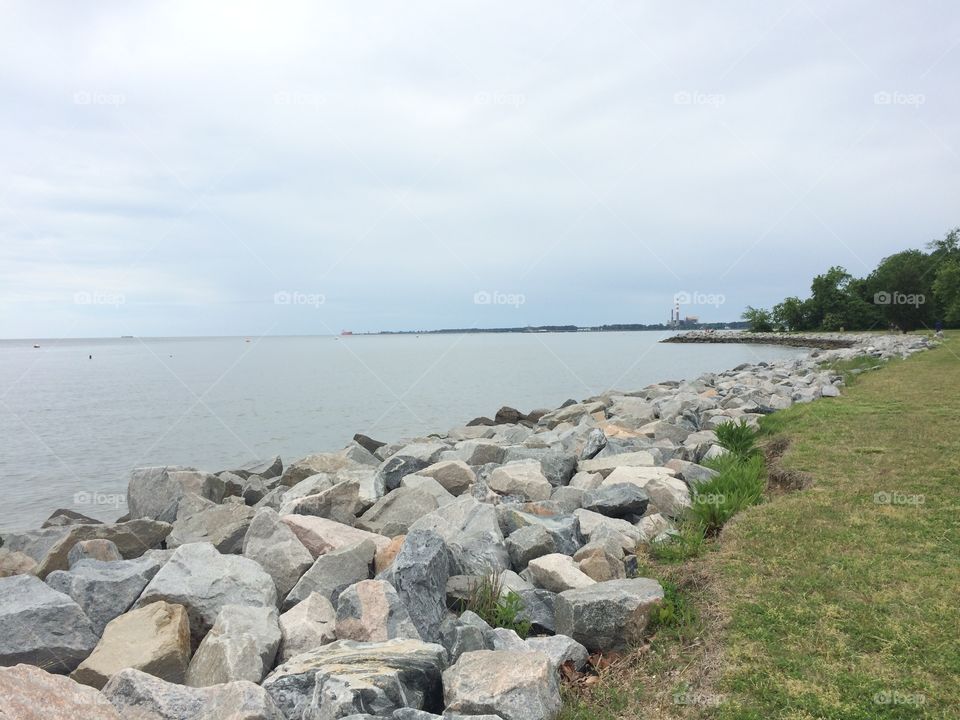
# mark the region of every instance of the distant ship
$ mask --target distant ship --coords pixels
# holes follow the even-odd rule
[[[135,337],[132,335],[123,335],[122,334],[121,339],[132,339]]]
[[[353,334],[353,332],[348,330],[344,330],[341,332],[341,336],[352,336]]]
[[[33,348],[40,348],[40,344],[36,343],[34,345],[33,343]]]

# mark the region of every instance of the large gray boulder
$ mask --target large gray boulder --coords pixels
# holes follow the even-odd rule
[[[494,506],[480,502],[468,495],[464,495],[428,514],[413,524],[409,530],[431,530],[439,534],[445,541],[450,551],[453,563],[450,574],[478,575],[510,569],[510,560]]]
[[[395,588],[402,602],[407,609],[422,639],[428,642],[439,642],[441,624],[445,616],[446,585],[450,572],[450,553],[442,536],[430,530],[415,530],[407,534],[401,549],[389,570],[384,573],[385,577]]]
[[[177,509],[182,496],[192,493],[218,503],[223,499],[224,481],[211,474],[198,471],[191,468],[175,466],[139,467],[131,472],[127,494],[128,514],[131,519],[146,518],[173,523],[177,516]]]
[[[178,505],[177,516],[167,540],[167,547],[173,549],[189,543],[208,542],[214,545],[219,552],[226,554],[239,554],[242,550],[243,540],[255,512],[252,508],[238,502],[232,502],[217,504],[195,495],[187,495],[181,499]]]
[[[553,635],[528,638],[524,641],[528,649],[535,652],[541,652],[549,658],[553,666],[558,670],[563,665],[568,662],[572,663],[573,667],[578,670],[583,670],[587,665],[589,658],[589,654],[587,650],[582,644],[571,638],[564,635]]]
[[[442,646],[413,640],[395,640],[368,643],[341,640],[295,657],[279,666],[263,681],[262,686],[276,702],[288,720],[299,720],[303,718],[339,718],[362,712],[383,718],[403,706],[438,712],[443,708],[441,674],[446,666],[446,652]]]
[[[99,689],[115,674],[127,668],[134,668],[171,682],[182,683],[190,660],[190,633],[187,611],[181,606],[160,601],[125,614],[111,621],[93,652],[77,668],[70,676],[77,681]]]
[[[12,667],[0,667],[0,696],[3,700],[0,710],[0,717],[4,720],[123,720],[111,703],[95,689],[78,683],[64,676],[52,674],[31,665],[19,664]]]
[[[571,557],[563,554],[553,553],[531,560],[522,576],[537,587],[557,593],[576,588],[582,588],[592,585],[595,581],[581,571]]]
[[[145,556],[131,560],[107,562],[96,560],[81,560],[67,571],[54,571],[47,576],[47,584],[54,589],[70,596],[83,610],[89,619],[96,635],[100,636],[108,623],[128,610],[138,598],[145,587],[163,565],[163,560],[154,556]]]
[[[556,552],[556,544],[552,535],[541,525],[530,525],[521,528],[510,534],[506,540],[506,544],[514,570],[521,571],[526,568],[528,563],[533,559]]]
[[[97,643],[97,637],[90,622],[78,604],[66,594],[56,591],[33,575],[14,575],[0,580],[0,665],[7,666],[25,663],[38,666],[55,673],[69,673],[90,653]]]
[[[528,501],[545,500],[549,499],[552,491],[552,486],[542,472],[540,463],[534,460],[513,462],[497,468],[492,472],[487,480],[489,488],[499,494],[518,497]]]
[[[101,691],[125,719],[133,720],[222,720],[227,717],[239,720],[287,720],[264,689],[248,681],[239,681],[202,688],[196,688],[170,683],[134,669],[126,669],[114,675]]]
[[[664,595],[662,587],[656,580],[645,578],[612,580],[562,592],[556,598],[556,629],[558,633],[572,637],[592,651],[629,648],[641,640],[652,609],[662,602]]]
[[[283,604],[283,608],[287,610],[303,600],[313,593],[318,593],[327,598],[335,606],[341,592],[354,583],[370,578],[376,549],[373,541],[365,540],[360,542],[331,552],[319,557],[300,579],[296,586],[291,590]]]
[[[421,640],[420,635],[412,621],[410,615],[393,586],[382,580],[364,580],[349,587],[341,593],[338,601],[336,627],[336,634],[339,639],[343,639],[367,642],[376,642],[399,638]]]
[[[455,665],[446,670],[442,676],[447,711],[470,715],[495,714],[506,720],[553,720],[561,711],[561,700],[556,670],[550,659],[541,652],[480,651],[464,653]]]
[[[438,502],[433,495],[425,491],[407,487],[398,487],[380,499],[357,519],[356,524],[358,528],[389,537],[406,534],[412,524],[438,507]]]
[[[555,552],[572,555],[583,543],[579,520],[575,515],[570,515],[559,512],[552,514],[543,514],[543,508],[538,512],[526,512],[525,509],[535,509],[527,505],[502,505],[497,508],[496,513],[499,525],[504,535],[511,535],[521,528],[532,526],[538,526],[547,531],[553,540],[555,547]],[[556,511],[562,510],[557,506]]]
[[[320,517],[296,515],[281,516],[282,521],[287,524],[314,558],[334,550],[346,547],[369,539],[380,549],[385,549],[391,544],[391,539],[384,536]]]
[[[587,491],[582,500],[582,508],[610,517],[642,516],[646,510],[650,499],[647,493],[635,484],[627,483],[605,485],[594,490]]]
[[[440,641],[446,650],[450,664],[456,663],[460,656],[467,652],[490,649],[487,643],[486,634],[490,629],[481,619],[482,625],[474,624],[450,614],[441,625]],[[464,615],[473,614],[468,611]]]
[[[280,615],[279,622],[281,633],[281,641],[277,656],[280,663],[285,662],[295,656],[305,652],[311,651],[336,640],[336,611],[328,599],[317,592],[312,594],[289,610]]]
[[[280,510],[280,514],[285,515],[289,514],[312,515],[325,518],[349,525],[354,523],[356,514],[362,509],[362,503],[360,497],[360,483],[355,481],[347,481],[337,483],[317,493],[304,496],[289,496],[285,498]]]
[[[149,583],[135,604],[138,608],[159,600],[182,605],[188,609],[193,646],[197,646],[213,625],[221,610],[227,605],[240,605],[258,607],[276,607],[277,595],[273,579],[254,561],[242,556],[222,555],[210,543],[195,543],[182,546],[176,550],[167,562]]]
[[[377,471],[378,484],[381,482],[386,492],[397,489],[403,477],[409,474],[413,474],[428,467],[437,461],[447,446],[440,443],[413,443],[402,448],[384,460]]]
[[[104,539],[92,539],[77,542],[68,553],[68,564],[71,568],[78,562],[85,559],[89,559],[105,561],[117,561],[123,559],[117,547],[112,541]]]
[[[38,564],[34,572],[43,579],[53,570],[66,570],[70,568],[69,554],[77,543],[88,540],[105,539],[114,543],[123,558],[129,559],[141,556],[148,550],[159,546],[169,533],[172,526],[168,523],[145,519],[139,519],[113,524],[83,524],[55,527],[21,533],[12,533],[4,536],[4,550],[24,552]]]
[[[472,484],[476,483],[476,476],[471,467],[461,460],[443,460],[418,471],[417,475],[433,478],[449,492],[454,496],[458,496],[466,492]]]
[[[204,638],[193,657],[187,671],[185,684],[195,687],[202,687],[239,680],[246,680],[258,684],[272,667],[281,639],[277,611],[271,607],[258,607],[227,605],[222,608],[211,630]]]
[[[317,453],[293,462],[285,468],[281,477],[280,484],[287,487],[292,487],[309,477],[317,474],[338,475],[346,471],[365,467],[364,465],[343,452]]]
[[[284,599],[300,578],[313,564],[314,558],[287,524],[282,522],[277,512],[269,508],[261,508],[256,513],[245,535],[243,545],[243,555],[257,562],[271,577],[275,584],[280,602]]]

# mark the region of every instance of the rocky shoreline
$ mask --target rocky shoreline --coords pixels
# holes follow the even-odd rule
[[[0,554],[0,688],[9,717],[195,720],[231,717],[249,720],[467,718],[548,720],[560,712],[559,675],[584,669],[591,653],[627,648],[643,637],[651,611],[665,596],[657,580],[637,576],[637,551],[647,544],[668,542],[699,484],[715,474],[700,463],[723,453],[713,429],[733,419],[754,426],[764,414],[839,394],[843,379],[822,363],[865,356],[881,361],[926,350],[934,341],[919,336],[843,334],[844,348],[834,336],[772,336],[777,343],[826,348],[793,360],[751,364],[681,382],[671,381],[525,413],[509,407],[446,432],[386,444],[361,435],[342,450],[216,472],[173,466],[134,469],[128,488],[129,516],[103,524],[69,510],[59,510],[37,531],[4,534]],[[479,615],[484,588],[513,609],[496,628]],[[671,342],[738,342],[725,333],[691,334]]]
[[[756,333],[745,331],[690,331],[663,339],[662,343],[747,344],[755,344],[776,345],[805,348],[832,349],[851,348],[862,342],[865,337],[881,337],[879,336],[852,335],[844,333],[795,334],[787,333]]]

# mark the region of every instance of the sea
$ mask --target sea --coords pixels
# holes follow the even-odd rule
[[[728,344],[660,344],[669,332],[636,332],[412,334],[386,335],[0,340],[0,533],[36,528],[57,508],[68,508],[108,522],[125,514],[127,481],[132,468],[150,465],[184,465],[215,472],[278,455],[288,462],[311,453],[342,448],[357,431],[386,442],[446,430],[507,405],[523,410],[557,407],[569,398],[582,399],[610,389],[630,391],[658,381],[691,379],[705,372],[726,370],[742,363],[797,357],[805,351],[775,346]]]

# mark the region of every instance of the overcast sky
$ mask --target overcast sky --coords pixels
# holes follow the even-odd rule
[[[960,9],[954,2],[521,2],[57,2],[0,2],[0,337],[313,334],[388,329],[666,321],[677,292],[691,299],[682,311],[708,321],[737,319],[746,304],[768,306],[789,294],[806,294],[812,276],[837,263],[863,275],[884,255],[938,238],[960,222]]]

